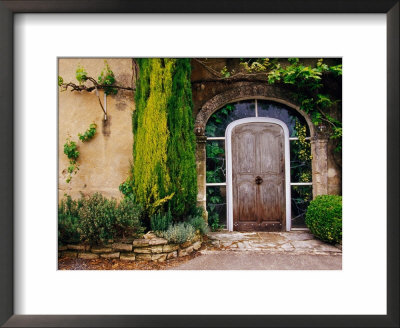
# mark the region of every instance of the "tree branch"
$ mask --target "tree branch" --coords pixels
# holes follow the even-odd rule
[[[96,90],[96,95],[98,99],[100,105],[103,111],[105,116],[105,121],[107,118],[107,114],[101,102],[100,96],[99,95],[97,87]]]
[[[206,64],[202,61],[198,59],[194,58],[193,59],[193,60],[201,65],[212,74],[217,77],[219,78],[223,78],[221,73],[215,70]]]
[[[221,82],[225,83],[232,82],[263,82],[263,83],[267,82],[267,78],[262,78],[259,76],[251,75],[247,75],[242,73],[238,73],[228,78],[216,78],[202,79],[194,81],[192,81],[192,84],[197,84],[211,82]]]
[[[114,85],[105,85],[97,83],[93,78],[87,76],[86,80],[88,80],[93,83],[94,86],[89,87],[83,84],[82,85],[78,85],[74,83],[71,82],[67,83],[63,83],[59,86],[65,90],[66,90],[70,87],[71,88],[71,92],[73,91],[77,91],[81,92],[82,91],[91,92],[96,89],[100,90],[108,88],[112,88],[124,90],[135,91],[135,88],[122,86]]]
[[[107,85],[99,84],[94,78],[86,76],[85,80],[92,82],[93,86],[92,87],[88,87],[84,84],[80,85],[75,84],[71,82],[67,83],[63,83],[59,86],[65,91],[70,87],[71,88],[71,92],[73,91],[77,91],[81,92],[82,91],[91,92],[94,90],[96,91],[96,95],[98,99],[101,108],[105,116],[104,120],[107,120],[107,114],[105,109],[101,101],[98,90],[101,89],[113,88],[125,90],[129,90],[134,91],[135,89],[131,87],[127,87],[115,85]]]

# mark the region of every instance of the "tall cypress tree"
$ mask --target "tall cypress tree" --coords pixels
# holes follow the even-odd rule
[[[144,207],[149,215],[156,210],[167,208],[159,206],[170,196],[174,195],[168,204],[174,216],[183,218],[195,205],[197,192],[195,153],[195,136],[193,131],[192,100],[191,85],[190,81],[191,73],[190,59],[165,59],[154,58],[150,59],[138,59],[139,75],[135,96],[136,109],[133,118],[134,148],[133,146],[134,162],[133,172],[134,190],[137,199]]]
[[[167,167],[167,145],[169,134],[167,123],[167,104],[171,94],[172,76],[175,61],[168,59],[153,58],[139,60],[140,75],[135,96],[136,110],[135,110],[133,126],[134,138],[134,165],[133,170],[134,190],[137,199],[144,207],[148,214],[152,214],[156,209],[156,204],[166,196],[170,186],[170,179]]]
[[[176,59],[172,85],[172,90],[168,104],[168,127],[170,134],[168,141],[167,164],[171,180],[169,193],[175,193],[170,203],[171,212],[176,216],[181,217],[187,214],[196,205],[197,191],[197,179],[195,155],[195,140],[193,116],[192,112],[193,108],[191,85],[191,68],[190,59]]]

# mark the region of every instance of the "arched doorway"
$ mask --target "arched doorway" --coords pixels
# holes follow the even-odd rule
[[[213,113],[206,124],[204,137],[199,139],[205,144],[205,199],[211,225],[218,221],[230,230],[260,230],[273,231],[290,230],[292,225],[297,228],[301,228],[307,203],[312,198],[311,161],[301,163],[304,167],[299,172],[299,164],[298,151],[293,153],[292,172],[290,166],[289,142],[294,145],[293,150],[298,150],[298,133],[299,127],[305,130],[309,154],[310,152],[310,133],[305,119],[290,108],[280,103],[256,99],[249,99],[238,102],[228,104]],[[252,139],[255,143],[247,146],[255,148],[255,154],[253,166],[254,172],[238,173],[234,169],[241,167],[241,161],[232,164],[232,158],[244,156],[243,163],[249,163],[250,156],[236,153],[232,157],[231,142],[231,135],[235,126],[247,123],[245,135],[249,135],[250,130],[260,130],[253,132],[258,135]],[[272,183],[274,173],[262,163],[269,160],[281,161],[275,166],[271,161],[270,164],[281,171],[280,184]],[[274,133],[281,134],[280,146],[275,145],[269,135],[268,129],[272,129],[280,126]],[[249,180],[240,188],[248,190],[240,195],[234,184],[238,176]],[[299,173],[303,174],[307,171],[307,180],[298,181]],[[240,143],[236,146],[242,149],[239,153],[245,153],[246,149]],[[258,186],[255,181],[256,176],[263,180]],[[199,161],[197,165],[201,168],[203,162]],[[291,190],[296,197],[290,198]],[[204,144],[198,143],[199,149]],[[239,215],[244,220],[237,220]],[[290,184],[292,175],[294,183]],[[201,185],[202,181],[200,174],[199,179]],[[262,136],[258,136],[262,129]],[[294,216],[291,216],[292,208]]]

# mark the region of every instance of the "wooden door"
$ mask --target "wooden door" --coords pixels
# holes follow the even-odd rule
[[[285,198],[285,169],[284,132],[282,127],[278,124],[263,122],[253,122],[241,124],[233,128],[231,137],[232,149],[232,181],[233,203],[233,230],[240,231],[278,231],[285,230],[286,221]]]

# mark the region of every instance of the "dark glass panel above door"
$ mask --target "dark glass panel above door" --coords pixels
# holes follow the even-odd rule
[[[255,117],[255,100],[247,100],[226,105],[214,113],[207,122],[206,129],[205,133],[207,137],[224,137],[227,126],[232,122],[239,119],[250,117]]]
[[[309,136],[309,129],[305,120],[304,117],[299,114],[296,110],[289,107],[283,104],[275,102],[263,100],[257,100],[258,116],[261,117],[266,117],[275,118],[284,122],[288,126],[289,132],[290,137],[297,137],[296,126],[296,121],[297,119],[302,126],[306,126],[307,130],[307,136]]]

